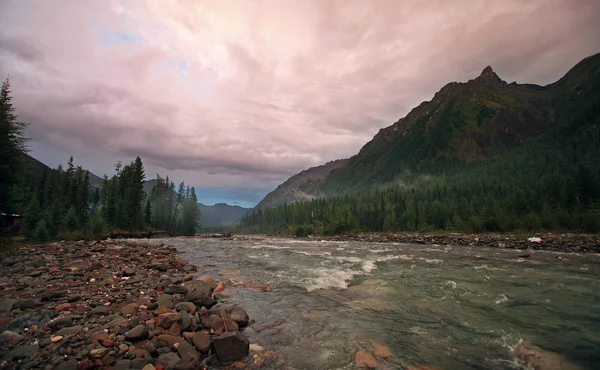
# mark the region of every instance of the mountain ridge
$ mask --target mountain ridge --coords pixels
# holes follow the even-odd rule
[[[271,207],[286,203],[366,189],[408,179],[418,174],[437,174],[446,172],[465,164],[485,161],[505,154],[529,140],[538,136],[554,124],[557,112],[566,109],[576,109],[576,107],[565,108],[574,98],[573,91],[584,82],[585,76],[592,75],[600,60],[600,53],[583,59],[556,82],[546,85],[508,83],[500,78],[490,66],[486,66],[478,76],[465,82],[449,82],[436,92],[431,100],[422,102],[393,124],[383,128],[353,156],[303,189],[302,197],[286,197],[278,189],[300,173],[291,177],[266,196],[256,208]]]

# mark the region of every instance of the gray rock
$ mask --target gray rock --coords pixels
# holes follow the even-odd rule
[[[95,307],[91,310],[91,314],[94,315],[99,315],[106,316],[110,314],[110,309],[109,307],[101,306],[97,306],[99,307]]]
[[[23,345],[18,347],[17,347],[10,351],[4,355],[3,359],[8,361],[25,360],[31,360],[36,357],[38,353],[38,349],[36,346],[28,345]]]
[[[16,299],[12,299],[6,298],[8,299],[0,299],[0,312],[4,313],[6,312],[10,312],[12,309],[15,302],[17,302],[17,300]]]
[[[125,338],[128,340],[139,340],[146,339],[149,337],[149,333],[147,328],[143,325],[139,325],[125,333]]]
[[[18,300],[15,302],[14,302],[12,307],[13,309],[17,309],[24,310],[29,308],[33,308],[35,307],[35,303],[34,300],[30,299],[21,299],[23,300]]]
[[[210,286],[204,282],[199,280],[191,280],[193,281],[186,282],[184,286],[187,290],[189,294],[197,293],[200,296],[210,296],[212,291]]]
[[[159,307],[167,306],[170,309],[174,308],[174,301],[173,303],[174,298],[172,295],[166,294],[161,294],[157,299],[158,308]]]
[[[115,370],[125,370],[130,369],[131,361],[132,360],[126,359],[121,359],[116,362],[113,368]]]
[[[247,313],[243,308],[236,306],[233,307],[227,310],[227,316],[241,327],[247,326],[249,321],[249,317]]]
[[[164,293],[169,294],[186,294],[188,291],[189,290],[185,287],[181,285],[169,285],[168,287],[164,289]]]
[[[162,354],[156,359],[155,364],[159,364],[164,366],[166,370],[173,370],[178,362],[180,361],[180,358],[178,354],[171,352],[163,354]]]
[[[47,324],[48,327],[54,330],[62,329],[63,328],[72,326],[73,322],[72,318],[69,316],[61,316],[54,319],[50,320]]]
[[[176,343],[181,343],[184,339],[181,337],[168,334],[162,334],[158,336],[158,340],[163,342],[167,344],[170,347],[174,345]]]
[[[37,267],[35,268],[41,267],[46,265],[46,261],[44,258],[40,258],[30,262],[30,265],[33,267]]]
[[[137,358],[132,360],[131,361],[131,368],[134,369],[141,369],[143,368],[151,362],[151,359],[141,358]]]
[[[186,311],[180,311],[180,316],[181,314],[180,321],[180,328],[184,331],[188,331],[192,324],[192,315],[191,315]]]
[[[197,360],[201,359],[201,355],[189,342],[185,341],[183,341],[177,346],[177,351],[182,359],[185,359],[191,357]]]
[[[65,336],[70,335],[76,335],[82,332],[83,330],[83,326],[79,325],[76,326],[68,327],[61,329],[57,332],[57,335]]]
[[[108,352],[108,349],[103,347],[99,348],[96,348],[91,350],[90,353],[90,357],[96,359],[100,359],[104,357]]]
[[[11,347],[21,342],[24,338],[25,337],[17,333],[7,330],[6,330],[0,334],[0,345],[4,347],[5,346],[9,346]]]
[[[249,341],[242,332],[229,332],[220,335],[215,338],[212,343],[212,347],[219,360],[224,361],[235,361],[241,359],[249,354]]]
[[[64,362],[55,367],[54,369],[59,370],[77,370],[77,360],[75,359],[71,359],[69,360]]]

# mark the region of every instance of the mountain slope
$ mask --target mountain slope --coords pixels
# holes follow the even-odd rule
[[[416,169],[430,171],[414,173],[411,182],[392,182],[369,191],[349,191],[344,194],[264,210],[247,215],[240,223],[242,231],[259,233],[334,234],[359,232],[452,230],[474,232],[497,231],[548,231],[600,232],[600,53],[583,60],[558,81],[541,89],[548,99],[549,121],[541,133],[529,137],[503,153],[499,152],[477,159],[458,157],[455,162],[435,162],[437,157],[421,157],[419,142],[414,148],[416,161],[409,156],[396,159],[406,169],[412,161],[417,163]],[[325,184],[341,172],[347,174],[349,179],[360,183],[361,178],[348,169],[365,155],[362,151],[343,168],[330,174],[325,180]],[[384,163],[386,159],[373,156],[372,160]],[[445,165],[437,168],[431,163]],[[373,176],[365,171],[364,177]],[[402,174],[407,180],[409,175]]]
[[[408,174],[422,173],[433,174],[448,170],[459,164],[485,160],[505,153],[539,134],[551,124],[554,118],[552,113],[550,96],[548,88],[526,84],[508,84],[497,76],[490,67],[486,67],[479,77],[464,83],[449,83],[438,92],[431,101],[422,103],[406,116],[387,128],[383,129],[354,156],[343,169],[331,173],[318,188],[327,193],[346,191],[386,183]]]
[[[199,203],[201,214],[201,219],[200,223],[202,227],[217,227],[230,225],[244,216],[250,209],[235,205],[234,206],[223,203],[217,203],[211,206]]]
[[[26,153],[23,160],[25,168],[25,173],[30,176],[37,180],[41,179],[45,170],[50,170],[51,168],[45,164],[33,157],[27,154]],[[103,183],[103,179],[93,173],[89,172],[89,178],[91,187],[98,187]]]
[[[593,96],[582,97],[582,91],[595,83],[600,65],[600,54],[596,54],[581,61],[557,82],[546,86],[527,84],[505,83],[490,67],[486,67],[478,77],[464,83],[451,82],[435,94],[432,100],[422,103],[392,125],[382,129],[354,156],[312,181],[310,185],[293,186],[293,179],[310,169],[292,177],[264,198],[256,208],[264,208],[297,201],[367,189],[393,183],[413,182],[417,177],[454,173],[466,166],[470,166],[503,156],[546,131],[555,124],[557,117],[567,117],[580,108],[582,101],[595,101]]]
[[[299,173],[291,177],[263,198],[254,209],[261,209],[273,207],[287,203],[291,203],[302,200],[308,200],[315,197],[311,194],[314,187],[318,185],[331,171],[341,168],[347,163],[348,159],[342,159],[333,161],[320,166],[310,168]]]

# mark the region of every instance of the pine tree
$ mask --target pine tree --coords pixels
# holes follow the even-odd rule
[[[42,217],[42,211],[37,198],[37,195],[34,193],[25,211],[25,214],[21,223],[21,231],[27,238],[32,237],[35,231],[37,225]]]
[[[12,102],[9,79],[6,79],[2,84],[0,92],[0,210],[11,212],[16,210],[16,205],[11,203],[10,190],[17,182],[22,169],[21,162],[27,150],[25,146],[26,139],[24,135],[25,124],[17,121],[17,117]]]
[[[71,207],[63,220],[62,225],[62,230],[67,231],[75,231],[79,229],[80,227],[79,219],[78,218],[74,208],[72,207]]]
[[[38,224],[35,230],[33,235],[33,239],[38,242],[42,242],[43,243],[51,241],[52,238],[50,233],[46,226],[46,222],[43,218]]]

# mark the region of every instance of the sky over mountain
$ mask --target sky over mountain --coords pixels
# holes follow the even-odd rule
[[[355,154],[380,128],[388,126],[450,81],[465,81],[475,77],[489,64],[504,80],[545,84],[553,82],[584,57],[600,51],[600,2],[593,0],[538,0],[340,1],[320,0],[316,1],[76,0],[1,0],[0,5],[0,78],[10,75],[15,103],[22,121],[28,122],[31,154],[51,166],[66,162],[69,155],[97,174],[111,174],[118,159],[127,162],[139,154],[144,161],[148,178],[160,173],[197,187],[202,203],[227,202],[251,207],[276,185],[303,169]]]

